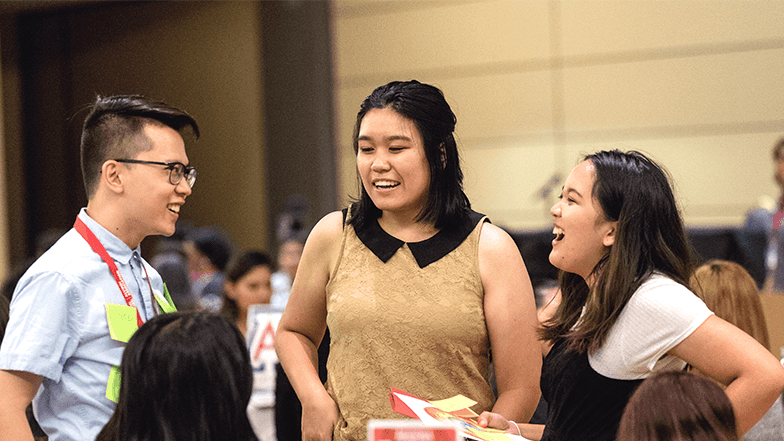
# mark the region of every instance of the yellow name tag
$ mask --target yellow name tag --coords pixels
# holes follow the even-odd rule
[[[136,308],[126,305],[106,303],[105,306],[110,335],[112,339],[120,342],[127,343],[130,338],[138,328],[137,315]]]

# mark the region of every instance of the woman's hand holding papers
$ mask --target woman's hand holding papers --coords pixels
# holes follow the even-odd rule
[[[545,425],[518,423],[508,420],[500,414],[485,411],[477,418],[477,422],[480,426],[490,428],[501,430],[514,435],[519,435],[528,440],[540,440],[543,434]]]

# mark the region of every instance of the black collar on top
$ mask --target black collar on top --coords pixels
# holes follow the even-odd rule
[[[421,269],[432,263],[437,261],[455,249],[464,241],[484,215],[470,210],[469,214],[465,221],[458,225],[440,230],[437,234],[430,238],[420,242],[408,243],[408,246]],[[369,219],[361,229],[354,228],[358,238],[381,260],[386,263],[405,242],[392,236],[382,229],[378,223],[377,219]],[[344,222],[347,214],[347,209],[343,209]]]

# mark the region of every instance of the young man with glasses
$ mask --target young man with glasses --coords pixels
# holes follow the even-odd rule
[[[173,235],[181,207],[191,193],[197,173],[189,164],[182,132],[188,128],[198,137],[198,126],[190,114],[161,102],[138,96],[97,97],[84,123],[81,142],[82,170],[89,204],[78,213],[74,227],[33,264],[17,285],[12,301],[10,319],[0,351],[0,440],[33,439],[24,411],[31,401],[37,419],[51,441],[94,439],[113,413],[119,390],[119,366],[125,344],[137,327],[157,314],[175,310],[159,275],[140,255],[140,243],[147,235]]]

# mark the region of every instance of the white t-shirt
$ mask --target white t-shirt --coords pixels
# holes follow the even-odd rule
[[[684,340],[712,314],[703,301],[684,286],[661,274],[654,274],[639,287],[622,311],[601,349],[589,356],[589,363],[596,372],[609,378],[625,380],[642,379],[659,370],[677,370],[685,368],[686,362],[665,354]]]

